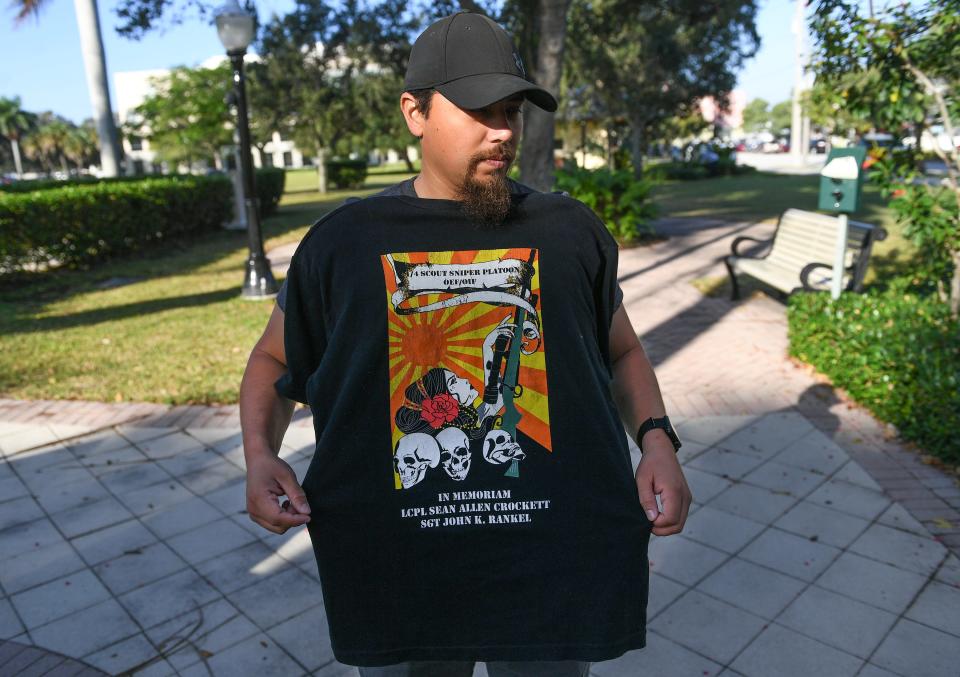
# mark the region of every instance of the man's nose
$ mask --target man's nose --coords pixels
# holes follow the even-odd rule
[[[512,140],[515,134],[508,115],[504,109],[494,114],[488,121],[489,135],[492,140],[503,142]]]
[[[515,132],[508,126],[504,126],[502,127],[496,127],[491,129],[488,135],[488,140],[500,144],[509,144],[515,140]]]

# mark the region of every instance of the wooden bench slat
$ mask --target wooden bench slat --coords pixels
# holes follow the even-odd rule
[[[811,249],[795,243],[781,243],[772,249],[768,258],[779,261],[799,263],[801,268],[808,263],[817,262],[832,263],[835,255],[835,248],[823,249]],[[848,250],[844,253],[847,266],[851,264],[855,256],[854,252]]]

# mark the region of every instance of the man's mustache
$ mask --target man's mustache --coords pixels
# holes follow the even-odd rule
[[[472,159],[475,164],[478,164],[483,161],[490,160],[496,160],[500,161],[511,162],[514,160],[515,154],[513,151],[493,151],[495,152],[483,153],[478,153],[474,155]]]

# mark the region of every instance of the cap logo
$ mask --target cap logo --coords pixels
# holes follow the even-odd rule
[[[513,52],[513,57],[516,65],[519,70],[524,77],[526,77],[525,70],[521,59],[517,52]]]

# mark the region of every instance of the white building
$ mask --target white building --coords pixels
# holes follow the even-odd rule
[[[121,126],[130,120],[135,108],[155,91],[149,79],[168,75],[170,71],[165,69],[118,72],[114,72],[115,97],[118,119]],[[161,168],[156,161],[156,153],[150,149],[150,145],[147,140],[136,137],[130,138],[123,134],[121,140],[124,158],[124,175],[161,172]]]
[[[155,92],[150,79],[168,76],[171,71],[167,69],[150,69],[148,70],[114,72],[114,79],[118,116],[121,125],[130,120],[135,109],[149,96]],[[292,140],[284,140],[278,132],[274,132],[270,141],[264,145],[262,153],[256,146],[252,148],[254,166],[297,168],[311,165],[311,161],[298,150]],[[125,174],[157,173],[172,170],[164,163],[158,162],[156,152],[151,149],[149,140],[136,137],[129,138],[125,136],[122,141],[125,160]],[[198,66],[204,68],[214,68],[226,60],[226,56],[219,55],[208,58]],[[248,53],[245,57],[245,63],[258,60],[257,55]]]

